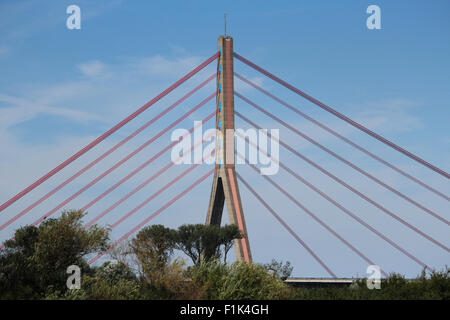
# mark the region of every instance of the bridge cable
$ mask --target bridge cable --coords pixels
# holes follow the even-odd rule
[[[146,224],[158,215],[165,210],[182,197],[214,173],[215,169],[213,169],[202,176],[191,185],[183,191],[173,198],[163,206],[157,210],[151,215],[145,219],[138,225],[124,235],[116,241],[105,251],[99,254],[88,262],[90,265],[96,261],[120,243],[126,239],[132,234],[139,230]]]
[[[360,145],[349,139],[343,136],[324,124],[316,120],[279,98],[257,85],[253,82],[241,75],[235,72],[235,76],[239,79],[261,92],[299,115],[305,119],[313,123],[331,134],[377,161],[392,169],[407,178],[423,187],[428,190],[450,202],[450,197],[444,194],[425,183],[417,178],[416,178],[387,161],[374,154]]]
[[[284,81],[262,68],[241,56],[235,52],[234,56],[239,60],[258,71],[266,76],[313,103],[319,107],[343,120],[353,126],[394,149],[402,153],[408,157],[425,166],[450,180],[450,174],[406,150],[397,145],[360,124],[356,122],[339,112],[291,85]]]
[[[168,131],[201,107],[203,106],[213,98],[215,97],[215,93],[214,93],[200,103],[174,122],[160,132],[142,145],[134,151],[129,154],[109,169],[105,171],[90,182],[71,196],[62,202],[56,207],[45,214],[40,218],[31,225],[36,225],[60,209],[65,205],[77,197],[117,168],[128,160],[153,142],[158,138]]]
[[[333,229],[302,204],[283,188],[272,179],[265,175],[261,176],[266,180],[287,197],[298,207],[308,214],[311,217],[323,227],[331,233],[342,242],[349,248],[370,265],[374,265],[376,264],[355,247],[350,243],[346,240]],[[255,172],[259,173],[258,169],[254,164],[247,163]],[[239,152],[237,154],[241,159],[246,160]],[[388,275],[382,270],[380,271],[387,277]]]
[[[214,74],[207,79],[174,103],[161,112],[156,116],[147,122],[131,134],[126,137],[100,156],[98,157],[80,170],[47,193],[39,199],[33,203],[2,225],[0,227],[0,231],[2,230],[15,221],[40,204],[65,186],[71,182],[105,158],[116,150],[124,144],[129,141],[145,129],[158,120],[164,115],[184,101],[216,77],[216,75]]]
[[[111,187],[98,196],[82,208],[81,211],[85,211],[108,194],[114,190],[120,185],[126,181],[144,168],[158,158],[163,154],[168,151],[178,143],[178,141],[174,141],[168,145],[141,165],[119,181]],[[204,118],[201,122],[197,124],[193,127],[180,138],[183,139],[193,132],[196,129],[207,122],[214,116],[216,115],[216,112],[212,112],[211,114]]]
[[[422,210],[433,217],[450,226],[450,222],[433,211],[427,208],[391,186],[375,177],[366,171],[362,169],[353,163],[347,160],[321,144],[304,133],[288,124],[287,123],[253,102],[247,98],[235,91],[235,95],[253,107],[266,115],[279,123],[299,136],[318,147],[332,156],[365,176],[400,197]]]
[[[128,218],[139,210],[146,205],[164,191],[169,187],[186,175],[191,171],[196,168],[199,164],[197,163],[191,166],[172,180],[172,181],[168,183],[139,205],[118,220],[110,226],[110,230],[114,228]],[[205,159],[210,158],[215,151],[213,149],[212,153],[208,154],[206,158],[203,159]]]
[[[159,157],[166,152],[179,141],[174,141],[133,171],[93,200],[83,207],[80,211],[84,212],[91,206],[97,202],[115,189],[120,185],[126,181]],[[87,223],[84,228],[88,227],[112,210],[132,195],[138,191],[137,189],[135,192],[128,194],[126,198],[122,198],[121,201],[117,201],[116,203],[105,210],[94,219]],[[201,123],[197,124],[181,137],[183,138],[192,132],[202,124],[206,123],[209,120],[217,113],[213,111],[210,115],[203,119]],[[148,184],[152,180],[161,174],[169,168],[167,166],[151,177],[147,183]],[[210,134],[203,139],[206,141],[210,138]],[[5,246],[1,244],[0,250],[3,250]],[[198,146],[198,144],[194,146],[195,150]],[[14,240],[14,237],[9,240]]]
[[[328,171],[294,149],[282,141],[280,140],[276,140],[278,143],[298,157],[311,165],[337,182],[363,199],[376,207],[393,218],[412,230],[419,234],[423,237],[445,250],[445,251],[450,252],[450,249],[438,241],[407,222],[365,195],[352,187]],[[251,125],[256,128],[260,129],[262,128],[258,126],[253,122],[235,110],[235,115]],[[268,136],[272,136],[269,133]],[[274,139],[273,137],[270,138]]]
[[[423,262],[390,239],[380,232],[365,222],[353,213],[348,209],[343,206],[332,198],[309,182],[304,178],[298,174],[293,170],[274,157],[268,154],[266,151],[262,150],[263,153],[277,163],[286,171],[292,176],[329,202],[335,206],[353,219],[360,224],[372,232],[395,248],[420,265],[424,268],[426,268],[433,272],[435,271]],[[260,150],[256,144],[248,140],[249,145],[253,146],[255,149]],[[246,138],[238,132],[236,133],[242,138]]]
[[[334,278],[337,278],[335,274],[331,270],[313,251],[289,226],[275,211],[275,210],[266,203],[262,198],[243,178],[238,172],[236,174],[238,178],[247,188],[260,202],[278,221],[297,241],[301,244],[318,263]]]
[[[215,53],[215,54],[202,63],[166,89],[144,105],[107,131],[93,141],[56,167],[37,180],[26,188],[11,198],[0,206],[0,212],[2,211],[18,200],[44,182],[88,151],[119,129],[143,112],[162,98],[171,92],[208,65],[216,59],[219,53]]]
[[[118,200],[94,218],[89,221],[83,228],[87,228],[96,222],[114,209],[126,200],[136,193],[155,179],[174,165],[183,158],[189,155],[196,149],[216,133],[212,133],[204,138],[193,146],[185,153],[173,161],[172,161],[157,172],[147,179],[134,189],[120,199]],[[186,175],[190,171],[187,171],[179,175],[178,180],[174,180],[173,182],[168,184],[153,195],[155,197],[170,186],[172,184],[179,180],[182,176]],[[160,152],[144,164],[145,165],[151,162],[160,155],[165,152]],[[197,123],[197,126],[191,129],[192,131],[186,133],[181,139],[184,139],[191,132],[197,127],[201,125]],[[119,223],[115,222],[110,228],[114,228]],[[172,143],[168,146],[173,146],[180,141],[173,141],[176,143]],[[132,172],[133,176],[137,171],[136,170]],[[168,150],[167,146],[162,151]],[[190,170],[194,169],[195,167],[194,165]],[[122,183],[123,178],[119,183]],[[215,111],[214,113],[211,115],[215,115]]]

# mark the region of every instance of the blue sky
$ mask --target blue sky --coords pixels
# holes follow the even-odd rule
[[[446,171],[450,172],[450,133],[448,126],[450,115],[450,26],[448,1],[230,1],[225,9],[216,1],[72,1],[1,1],[0,9],[0,203],[5,201],[149,100],[195,66],[215,52],[217,37],[223,33],[223,12],[228,14],[228,32],[233,36],[235,51],[317,98]],[[258,189],[295,230],[339,276],[364,276],[368,265],[246,167],[238,167],[237,171],[249,181],[256,183]],[[270,215],[245,188],[240,186],[254,260],[268,263],[272,258],[292,261],[295,276],[328,276],[325,272]],[[449,255],[345,190],[304,163],[281,150],[281,160],[357,213],[431,266],[441,268],[450,262]],[[273,178],[284,185],[304,204],[386,270],[414,276],[420,272],[419,266],[352,221],[281,171]],[[352,149],[236,80],[236,89],[327,146],[436,212],[449,219],[450,204]],[[287,131],[280,129],[281,138],[291,143],[300,151],[386,206],[400,216],[445,244],[450,245],[448,227],[383,189]],[[235,70],[372,151],[443,192],[450,195],[449,181],[375,141],[236,61]],[[166,107],[215,71],[214,63],[187,83],[53,178],[0,214],[2,222],[30,204]],[[215,90],[212,83],[148,129],[96,167],[0,233],[0,241],[9,238],[17,227],[30,223],[57,204],[179,116]],[[210,178],[192,193],[153,221],[175,227],[183,223],[203,223],[210,189]],[[99,184],[65,207],[78,209],[171,141],[168,133]],[[204,165],[112,232],[117,239],[211,167]],[[111,219],[100,220],[102,224],[113,222],[186,168],[178,167],[157,180],[111,213]],[[89,210],[89,218],[136,186],[169,160],[167,154]],[[235,108],[265,128],[278,128],[277,124],[237,99]],[[366,7],[376,3],[381,9],[381,30],[368,30]],[[68,30],[66,8],[74,3],[81,8],[81,30]],[[178,126],[188,128],[214,110],[214,103],[210,103]],[[246,128],[245,124],[238,119],[235,125]]]

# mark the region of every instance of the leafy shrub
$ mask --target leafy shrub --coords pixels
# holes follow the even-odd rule
[[[193,281],[199,284],[203,289],[205,293],[205,298],[212,299],[219,299],[248,300],[253,299],[257,300],[262,299],[288,299],[293,297],[293,290],[286,285],[280,278],[274,276],[267,270],[261,266],[256,264],[250,264],[243,262],[237,262],[229,266],[216,261],[211,261],[202,263],[198,266],[194,267],[190,272]]]

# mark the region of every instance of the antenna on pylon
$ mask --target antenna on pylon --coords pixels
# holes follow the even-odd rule
[[[224,36],[228,35],[227,34],[226,29],[226,13],[224,13]]]

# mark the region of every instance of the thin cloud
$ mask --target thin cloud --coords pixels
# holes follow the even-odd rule
[[[18,39],[27,38],[37,33],[42,33],[43,30],[48,30],[55,27],[65,27],[65,20],[67,16],[60,6],[46,5],[38,1],[13,1],[0,5],[0,36],[4,36],[5,39],[14,41]],[[87,21],[96,18],[121,5],[124,0],[115,0],[106,2],[78,1],[77,5],[81,7],[82,21]],[[16,21],[21,21],[20,25]],[[39,15],[34,14],[38,11]]]
[[[420,118],[414,115],[412,111],[413,108],[420,106],[421,105],[417,102],[401,98],[395,98],[393,99],[387,99],[369,103],[364,103],[358,104],[358,108],[364,110],[355,117],[356,121],[360,122],[371,129],[386,132],[404,132],[413,131],[417,129],[423,128],[423,123]]]
[[[77,67],[80,72],[85,76],[90,77],[96,77],[103,76],[107,75],[107,69],[108,69],[106,65],[100,61],[96,60],[92,61],[90,61],[85,63],[79,64]]]
[[[86,112],[60,107],[52,107],[28,100],[3,94],[0,94],[0,101],[7,106],[0,109],[0,130],[5,130],[15,125],[32,119],[41,114],[45,114],[62,116],[70,119],[73,121],[83,122],[91,120],[101,121],[100,117]]]
[[[138,72],[151,75],[155,75],[159,76],[170,77],[177,76],[184,73],[187,69],[188,71],[202,62],[202,58],[197,56],[177,58],[173,60],[171,60],[160,55],[155,55],[155,56],[143,58],[138,60],[133,63],[134,67]]]

